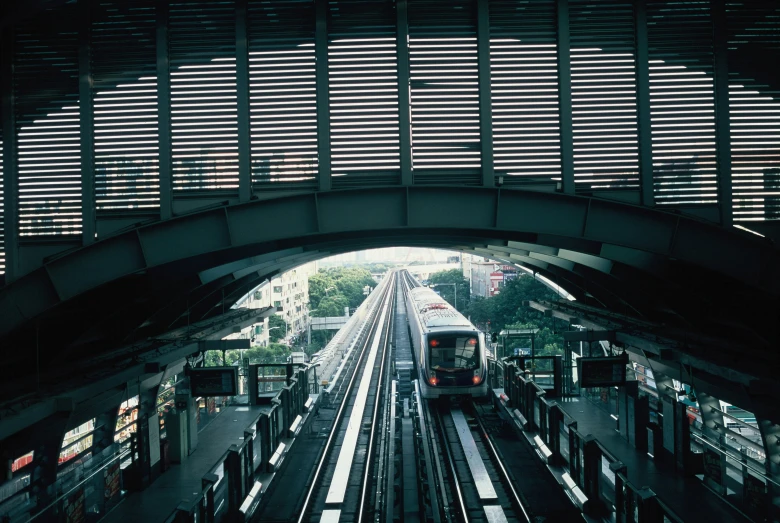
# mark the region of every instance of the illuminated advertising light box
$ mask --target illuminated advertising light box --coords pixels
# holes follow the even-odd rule
[[[618,356],[616,357],[582,357],[577,360],[578,368],[578,374],[580,378],[580,388],[586,388],[616,386],[626,385],[626,366],[628,362],[627,356]]]
[[[208,367],[200,368],[190,369],[189,374],[192,397],[227,396],[233,396],[237,394],[238,372],[237,367]]]

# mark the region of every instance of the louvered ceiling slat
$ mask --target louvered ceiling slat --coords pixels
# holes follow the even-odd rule
[[[476,3],[471,0],[456,0],[444,3],[434,0],[410,0],[408,8],[411,97],[412,158],[415,183],[441,183],[450,182],[472,184],[481,183],[481,164],[477,50],[476,29]]]
[[[171,80],[172,177],[174,191],[179,195],[206,190],[233,193],[238,189],[238,135],[235,55],[235,6],[233,1],[188,0],[172,2],[169,9],[169,37]]]
[[[571,0],[570,7],[573,140],[574,173],[577,191],[637,189],[639,180],[637,129],[635,51],[633,6],[630,1],[596,0]]]
[[[556,26],[556,1],[544,0],[531,3],[521,0],[492,0],[490,4],[490,29],[491,91],[495,171],[496,177],[503,177],[503,186],[518,186],[536,184],[554,184],[561,177],[558,100]]]
[[[397,62],[395,29],[396,15],[393,4],[384,0],[334,0],[329,3],[328,26],[329,98],[333,188],[367,185],[385,185],[398,183],[400,179],[400,167]]]
[[[91,33],[94,113],[95,173],[95,194],[98,213],[154,212],[159,206],[159,172],[157,103],[155,2],[151,0],[137,0],[131,3],[115,1],[96,2],[93,7],[93,21]]]
[[[655,197],[658,205],[680,204],[689,205],[717,203],[717,193],[715,142],[715,119],[713,69],[712,21],[708,0],[682,3],[654,2],[648,3],[648,31],[650,66],[650,83]]]
[[[314,0],[248,0],[251,181],[255,191],[310,190],[318,186],[318,103],[327,103],[333,188],[397,183],[401,180],[396,15],[393,0],[331,0],[328,4],[328,99],[317,101]],[[94,0],[90,35],[93,79],[95,192],[98,216],[155,213],[159,207],[158,119],[155,0]],[[31,27],[15,27],[14,85],[19,179],[19,231],[26,241],[81,234],[81,151],[78,90],[78,33],[55,11],[49,11]],[[712,24],[708,0],[674,3],[652,0],[647,4],[650,63],[650,119],[655,203],[659,205],[710,205],[717,201]],[[235,8],[234,1],[178,0],[170,4],[169,29],[172,115],[173,181],[177,197],[237,193],[238,169]],[[413,183],[481,184],[480,110],[476,31],[476,0],[408,0]],[[552,185],[561,177],[556,0],[490,0],[490,87],[495,175],[507,186]],[[570,5],[575,179],[577,192],[637,190],[638,186],[637,112],[633,5],[630,0],[571,0]],[[752,50],[765,50],[770,61],[780,55],[780,7],[772,0],[727,0],[729,82],[733,202],[735,220],[780,219],[780,91],[763,64],[750,60]]]
[[[759,79],[743,74],[730,73],[729,81],[733,206],[735,220],[780,219],[780,90],[777,86],[771,88]],[[780,9],[776,2],[764,0],[727,1],[727,13],[729,52],[729,61],[739,62],[743,56],[737,52],[741,44],[758,45],[767,52],[778,53],[780,49]],[[766,54],[769,60],[779,54]]]
[[[252,185],[260,191],[299,189],[313,189],[316,185],[316,175],[318,167],[317,134],[317,110],[315,68],[315,17],[313,0],[284,0],[273,2],[249,0],[249,60]]]
[[[15,35],[14,77],[16,119],[18,166],[18,225],[20,237],[52,237],[77,235],[81,233],[81,175],[80,136],[78,132],[79,118],[78,57],[78,33],[64,28],[52,31],[50,27],[36,25],[17,28]],[[43,17],[56,19],[56,11],[49,11]],[[35,122],[43,122],[46,126],[38,127]]]

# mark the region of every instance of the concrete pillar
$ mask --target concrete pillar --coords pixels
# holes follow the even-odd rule
[[[674,422],[674,441],[675,445],[674,450],[675,462],[678,472],[684,475],[689,475],[691,471],[690,446],[690,424],[688,418],[686,405],[680,402],[674,403],[674,412],[673,416]]]

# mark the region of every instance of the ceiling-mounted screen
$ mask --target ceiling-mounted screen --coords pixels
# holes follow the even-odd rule
[[[582,357],[577,360],[581,388],[587,388],[625,385],[626,381],[626,367],[628,360],[626,356],[618,356],[614,357]]]
[[[208,367],[200,368],[190,369],[189,373],[191,389],[191,393],[193,397],[223,396],[233,396],[237,394],[238,373],[236,367]]]

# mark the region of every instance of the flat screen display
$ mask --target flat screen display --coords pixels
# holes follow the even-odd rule
[[[619,356],[615,357],[582,357],[577,360],[579,369],[580,383],[580,388],[587,388],[625,385],[626,379],[626,366],[629,360],[624,356]]]
[[[189,374],[191,387],[191,394],[195,397],[224,396],[233,396],[237,394],[237,386],[238,376],[236,367],[210,367],[204,368],[191,369]]]

